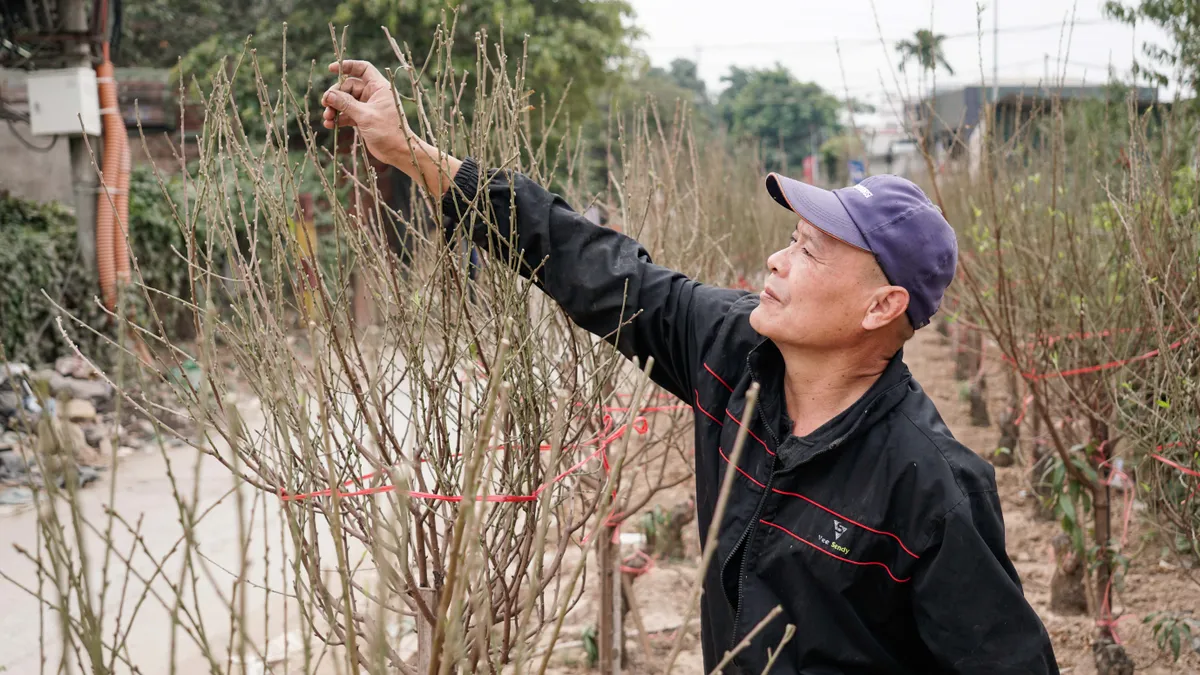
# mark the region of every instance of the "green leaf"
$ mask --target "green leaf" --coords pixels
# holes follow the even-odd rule
[[[1181,632],[1177,629],[1171,632],[1170,639],[1170,646],[1173,657],[1176,661],[1180,658],[1181,644]]]
[[[1074,504],[1071,499],[1059,499],[1059,507],[1062,512],[1065,519],[1069,520],[1072,525],[1076,522],[1076,513]]]
[[[1084,536],[1083,529],[1079,527],[1076,527],[1070,532],[1075,544],[1076,550],[1082,552],[1085,550],[1085,545],[1083,537]]]

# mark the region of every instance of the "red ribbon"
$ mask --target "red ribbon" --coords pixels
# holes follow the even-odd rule
[[[476,496],[474,500],[490,503],[515,503],[535,501],[543,491],[566,478],[597,457],[601,458],[606,474],[610,469],[606,452],[607,446],[621,438],[631,426],[636,434],[643,435],[649,432],[649,421],[643,416],[639,415],[629,424],[623,425],[610,435],[603,437],[612,428],[612,419],[610,415],[605,415],[602,436],[575,446],[579,447],[596,444],[598,448],[587,457],[549,481],[541,485],[528,495],[496,495]],[[327,497],[333,494],[332,488],[301,494],[287,494],[281,486],[277,493],[281,501],[296,501],[318,497]],[[466,498],[462,495],[444,495],[410,490],[407,494],[410,498],[449,502],[461,502]],[[382,485],[348,492],[337,492],[338,497],[345,498],[390,492],[396,489],[394,485]],[[378,476],[383,472],[376,471],[343,482],[342,486],[360,484]],[[505,449],[505,445],[499,445],[489,449]],[[541,450],[549,449],[549,444],[542,444]]]

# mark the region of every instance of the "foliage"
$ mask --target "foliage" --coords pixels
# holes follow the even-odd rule
[[[594,96],[617,76],[629,51],[629,40],[635,32],[625,24],[632,11],[625,0],[487,0],[483,2],[397,3],[374,0],[342,0],[332,10],[323,3],[295,2],[283,16],[267,15],[251,26],[215,32],[191,49],[183,60],[182,72],[208,81],[217,68],[236,73],[234,95],[241,113],[241,123],[253,134],[261,134],[268,124],[262,117],[255,74],[249,56],[239,70],[226,58],[239,53],[248,32],[254,33],[254,43],[259,50],[256,67],[265,82],[279,82],[286,59],[291,87],[301,95],[308,89],[311,62],[317,65],[312,85],[318,92],[333,84],[324,67],[336,59],[330,26],[331,22],[340,41],[345,27],[346,46],[358,58],[397,68],[399,64],[380,27],[385,27],[411,54],[412,65],[424,74],[420,82],[427,85],[446,75],[470,76],[457,103],[458,111],[471,120],[475,105],[474,79],[480,75],[477,62],[469,49],[458,50],[446,63],[429,58],[441,30],[456,45],[472,45],[481,33],[508,57],[506,63],[491,62],[489,68],[504,66],[512,77],[521,54],[528,53],[523,79],[535,121],[550,120],[557,112],[576,122],[591,114]],[[400,76],[396,85],[407,95],[406,79]],[[278,92],[270,92],[273,105],[278,102]],[[454,99],[458,86],[445,94]],[[286,20],[286,54],[282,53]]]
[[[1166,86],[1173,78],[1180,84],[1195,91],[1200,83],[1200,4],[1194,0],[1136,0],[1128,3],[1121,0],[1106,0],[1103,6],[1104,14],[1132,25],[1146,22],[1159,26],[1168,36],[1172,44],[1165,46],[1143,42],[1143,52],[1150,62],[1166,68],[1166,72],[1141,64],[1135,64],[1134,75],[1143,75],[1152,82]]]
[[[172,204],[182,208],[184,191],[180,180],[176,177],[167,178],[161,187],[149,167],[140,164],[130,173],[129,238],[137,268],[133,277],[143,284],[160,292],[152,296],[155,311],[170,337],[187,337],[192,333],[191,314],[175,298],[192,301],[189,270],[186,260],[189,243],[185,238],[173,212]],[[202,225],[195,230],[194,246],[200,251],[209,251],[207,229]],[[148,308],[141,293],[129,293],[126,300],[133,303],[134,313],[144,313]]]
[[[119,46],[112,57],[117,67],[144,67],[171,68],[177,65],[178,60],[203,41],[216,34],[235,34],[243,36],[251,32],[260,20],[278,15],[280,4],[261,0],[142,0],[127,0],[121,3],[122,13],[117,39]]]
[[[747,140],[757,145],[767,168],[774,170],[800,166],[804,157],[816,152],[825,139],[839,131],[838,112],[841,104],[837,98],[814,83],[801,83],[783,66],[778,65],[772,69],[760,70],[732,67],[730,73],[721,79],[729,84],[718,99],[719,114],[735,140]]]
[[[613,81],[609,87],[597,94],[595,105],[596,113],[584,120],[578,139],[583,146],[579,149],[585,157],[583,182],[590,191],[603,192],[609,184],[610,163],[616,154],[609,143],[621,130],[646,127],[670,136],[685,127],[699,144],[705,144],[716,136],[718,127],[714,106],[707,96],[705,83],[698,78],[695,62],[684,59],[675,59],[668,69],[652,67],[643,58],[632,61],[624,77]]]
[[[914,62],[925,72],[931,73],[940,68],[944,69],[948,74],[953,75],[954,71],[946,59],[943,48],[943,42],[946,35],[934,34],[930,29],[918,29],[911,40],[907,39],[901,40],[896,43],[895,48],[900,58],[898,69],[904,73],[907,64]]]
[[[681,89],[692,92],[694,96],[693,103],[702,106],[709,102],[706,84],[698,75],[698,67],[695,62],[684,58],[678,58],[673,60],[665,70],[657,67],[651,68],[648,77],[659,78],[670,82]]]
[[[1188,611],[1180,612],[1172,612],[1164,611],[1150,613],[1143,619],[1143,623],[1152,624],[1152,631],[1160,651],[1170,651],[1173,661],[1178,661],[1185,646],[1200,654],[1200,622],[1190,616],[1192,612]]]
[[[860,138],[852,134],[841,134],[830,139],[821,145],[820,150],[821,159],[824,165],[825,176],[833,183],[839,185],[847,184],[849,171],[847,162],[851,159],[863,157],[865,146]]]
[[[60,204],[43,204],[0,195],[0,318],[0,343],[3,349],[3,359],[39,364],[51,362],[66,351],[54,320],[59,314],[50,299],[73,312],[90,326],[103,327],[103,314],[95,300],[99,290],[94,279],[89,276],[79,257],[74,216]],[[90,332],[64,321],[69,334],[85,349],[95,352],[99,342]]]

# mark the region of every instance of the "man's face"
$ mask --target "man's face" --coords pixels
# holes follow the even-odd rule
[[[872,326],[868,315],[879,310],[879,297],[887,282],[871,254],[838,240],[801,219],[792,235],[789,245],[771,255],[766,262],[770,271],[760,298],[760,304],[750,315],[751,325],[757,332],[779,344],[814,349],[843,347],[860,338]]]

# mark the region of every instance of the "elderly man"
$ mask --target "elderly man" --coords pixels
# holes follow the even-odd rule
[[[709,670],[778,605],[783,610],[735,660],[737,672],[761,673],[789,623],[797,632],[777,657],[774,672],[823,674],[844,673],[1057,673],[1048,633],[1024,597],[1018,576],[1006,553],[1002,514],[992,467],[955,439],[902,360],[902,347],[935,313],[956,269],[955,232],[917,186],[897,176],[873,176],[855,186],[830,192],[773,173],[765,179],[768,194],[799,218],[788,244],[767,259],[769,275],[760,294],[707,286],[653,263],[636,240],[590,222],[562,200],[517,172],[488,170],[473,161],[444,156],[401,127],[388,82],[368,62],[343,61],[344,81],[323,95],[325,126],[355,125],[373,155],[405,171],[441,200],[448,221],[465,227],[477,244],[508,260],[510,234],[517,245],[517,272],[531,279],[585,329],[610,341],[628,358],[654,358],[653,381],[695,408],[696,505],[701,539],[718,526],[717,553],[704,581],[702,636],[704,662]],[[749,425],[749,444],[736,468],[728,463],[752,382],[762,391]],[[720,523],[711,522],[722,478],[730,469],[737,472],[728,508]],[[472,208],[489,210],[500,236],[481,224]]]

